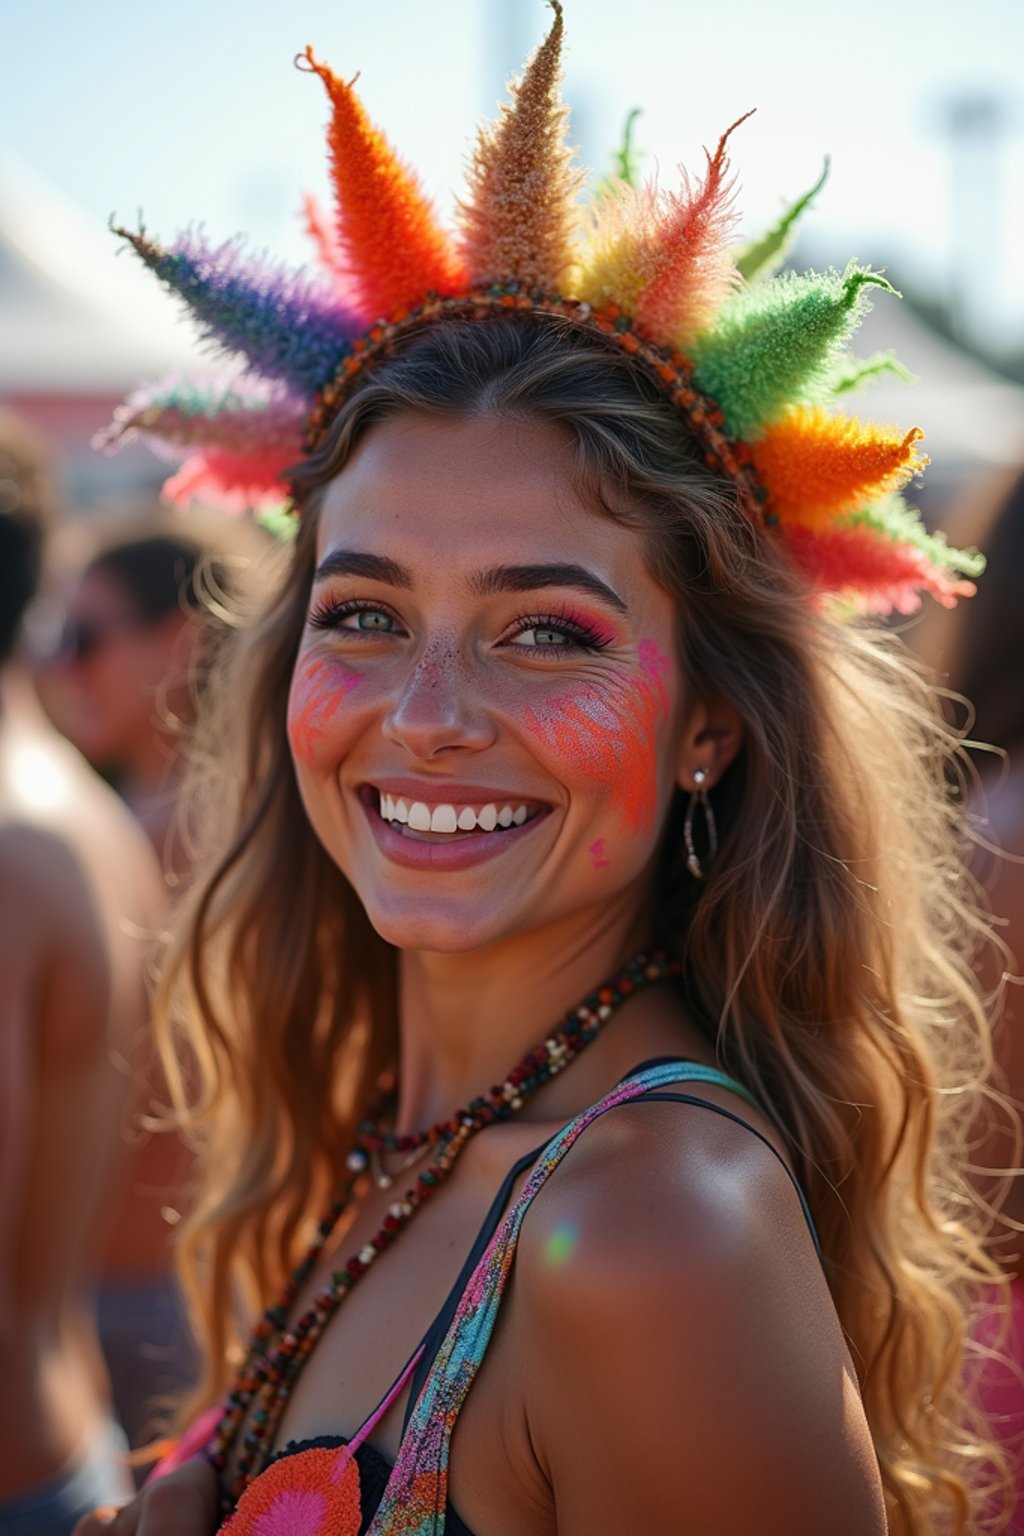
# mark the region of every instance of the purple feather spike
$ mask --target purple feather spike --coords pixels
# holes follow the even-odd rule
[[[228,352],[243,354],[258,373],[283,382],[310,399],[333,378],[351,340],[364,328],[362,322],[318,281],[302,272],[291,272],[264,259],[245,256],[237,239],[215,247],[198,231],[187,231],[165,250],[145,234],[114,226],[114,231],[127,240],[150,269],[185,302],[208,340]]]

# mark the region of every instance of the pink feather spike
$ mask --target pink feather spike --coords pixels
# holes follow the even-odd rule
[[[208,449],[187,459],[177,472],[164,484],[162,496],[173,505],[184,508],[196,500],[232,514],[278,505],[289,498],[289,488],[281,476],[294,460],[294,454],[269,453],[259,456],[249,453],[238,455],[219,449]]]
[[[681,193],[660,192],[654,184],[637,189],[621,186],[597,202],[590,250],[584,261],[583,296],[594,304],[616,303],[643,331],[683,350],[712,323],[720,307],[740,279],[731,254],[738,217],[733,208],[734,183],[728,176],[727,142],[734,130],[752,114],[746,113],[721,136],[714,155],[707,154],[708,170],[704,181],[693,185],[683,170]]]

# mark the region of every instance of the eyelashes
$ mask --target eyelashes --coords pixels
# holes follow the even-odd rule
[[[353,599],[342,602],[326,601],[318,604],[311,610],[308,622],[314,629],[335,629],[341,627],[341,620],[350,613],[363,611],[380,613],[390,618],[389,611],[378,603],[362,599]],[[352,630],[347,633],[362,634],[371,633],[371,631]],[[378,630],[372,633],[389,633],[392,631]]]
[[[564,651],[576,649],[583,649],[596,652],[601,650],[611,643],[612,635],[571,612],[526,615],[518,620],[515,634],[521,634],[532,629],[555,632],[565,637],[567,643],[551,646],[521,646],[532,651]]]
[[[598,652],[611,643],[613,635],[570,609],[557,612],[535,613],[522,616],[515,621],[514,635],[520,635],[533,629],[552,632],[562,636],[561,642],[554,644],[521,644],[517,648],[534,654],[557,655],[579,650]],[[312,628],[322,630],[343,629],[342,620],[354,612],[373,612],[397,623],[387,608],[372,600],[356,598],[338,602],[328,600],[317,605],[310,613],[309,623]],[[396,633],[394,629],[378,628],[358,629],[345,626],[343,632],[361,639]]]

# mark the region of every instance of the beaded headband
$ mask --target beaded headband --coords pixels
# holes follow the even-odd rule
[[[835,595],[862,612],[914,611],[924,590],[948,607],[971,592],[983,558],[953,550],[906,505],[900,492],[926,464],[917,427],[905,433],[834,411],[836,398],[887,369],[901,371],[890,354],[855,360],[846,346],[867,309],[869,288],[895,293],[883,276],[852,263],[844,273],[779,272],[794,225],[825,179],[790,208],[762,238],[735,251],[734,189],[725,147],[738,122],[721,137],[700,181],[682,172],[678,191],[632,183],[625,153],[620,177],[603,182],[587,206],[579,202],[583,178],[566,140],[568,112],[559,95],[563,22],[560,0],[551,0],[555,20],[493,124],[479,133],[455,236],[442,227],[416,179],[369,120],[354,90],[306,49],[296,62],[322,79],[332,108],[328,144],[337,208],[333,226],[311,198],[305,214],[322,273],[291,272],[245,255],[238,240],[215,247],[196,229],[163,248],[144,232],[116,228],[154,273],[187,304],[207,341],[245,366],[229,383],[170,378],[131,395],[97,444],[109,451],[138,434],[163,454],[189,455],[164,488],[173,503],[199,498],[237,510],[277,504],[288,498],[287,470],[321,441],[356,380],[413,328],[442,324],[450,314],[485,318],[496,312],[548,313],[602,334],[628,353],[672,403],[709,466],[733,481],[744,510],[781,543],[816,595]]]

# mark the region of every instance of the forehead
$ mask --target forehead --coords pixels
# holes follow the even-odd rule
[[[550,423],[514,423],[490,416],[454,420],[406,412],[372,428],[325,494],[318,533],[318,560],[338,546],[391,555],[403,564],[433,572],[503,563],[558,561],[582,564],[607,580],[634,588],[646,578],[642,536],[592,508],[581,496],[572,476],[573,447],[567,432]]]

